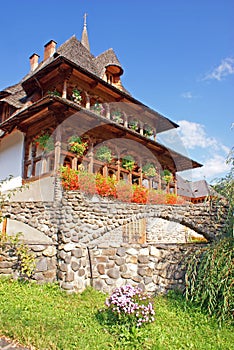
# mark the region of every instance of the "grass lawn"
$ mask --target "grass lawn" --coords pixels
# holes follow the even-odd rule
[[[155,303],[156,321],[142,328],[129,339],[114,328],[102,323],[98,310],[104,307],[105,295],[90,288],[81,294],[69,295],[61,291],[57,285],[39,285],[0,278],[0,335],[5,335],[20,342],[25,345],[30,345],[39,350],[59,349],[64,350],[76,349],[89,350],[98,349],[102,350],[109,349],[133,349],[178,350],[187,349],[198,350],[202,349],[207,350],[215,349],[220,350],[234,350],[234,335],[233,328],[227,325],[220,328],[215,320],[210,319],[199,310],[191,306],[186,305],[182,296],[174,294],[169,297],[155,297]]]

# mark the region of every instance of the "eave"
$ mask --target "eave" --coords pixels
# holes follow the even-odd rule
[[[38,83],[42,77],[49,73],[54,69],[62,64],[66,63],[71,67],[78,71],[85,76],[88,76],[91,80],[90,85],[95,84],[95,86],[99,85],[101,89],[105,90],[112,94],[113,98],[118,102],[130,103],[133,105],[139,106],[144,112],[146,112],[156,119],[158,125],[157,129],[157,133],[163,132],[171,129],[179,127],[179,125],[155,111],[147,106],[141,102],[137,100],[125,92],[120,90],[114,86],[104,81],[104,80],[68,59],[66,57],[60,56],[55,57],[51,62],[44,66],[43,65],[32,75],[25,79],[22,83],[22,85],[26,92],[29,91],[31,84],[38,85]]]
[[[191,159],[172,150],[157,142],[143,136],[136,132],[114,122],[91,111],[86,109],[71,101],[60,97],[50,96],[46,96],[32,105],[21,111],[1,124],[0,129],[10,133],[15,127],[24,132],[32,126],[43,122],[49,114],[53,114],[54,118],[58,124],[79,112],[83,118],[81,125],[82,132],[91,137],[99,137],[103,141],[114,139],[118,139],[135,141],[137,144],[147,147],[157,159],[161,165],[174,173],[180,171],[201,167],[201,164]],[[89,125],[89,122],[92,128],[85,127],[85,124]]]

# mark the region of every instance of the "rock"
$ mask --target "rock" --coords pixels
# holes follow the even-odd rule
[[[65,281],[68,282],[72,282],[74,279],[74,272],[70,271],[66,274],[66,276]]]
[[[73,256],[77,258],[81,258],[83,256],[83,252],[81,248],[75,248],[77,249],[72,249],[71,253],[72,255]]]
[[[101,275],[105,274],[105,266],[102,264],[98,264],[97,267],[97,269],[100,275],[101,273]]]
[[[117,249],[116,254],[118,256],[123,257],[125,255],[126,251],[126,249],[122,247],[121,247]]]
[[[110,278],[117,279],[121,276],[120,275],[119,270],[115,268],[111,268],[111,269],[107,271],[107,274]]]
[[[149,257],[145,255],[139,255],[138,258],[138,262],[140,263],[147,264],[149,261]]]
[[[78,270],[80,266],[80,264],[74,261],[71,262],[71,267],[73,271],[78,271]]]
[[[56,255],[56,248],[53,246],[49,246],[43,251],[43,255],[48,257],[52,257],[52,256]]]
[[[138,255],[138,251],[137,250],[133,248],[130,248],[126,250],[126,253],[130,255],[136,255],[134,256]]]
[[[83,269],[79,269],[78,273],[78,277],[79,276],[81,277],[85,275],[85,270]]]
[[[47,266],[47,260],[44,256],[44,258],[42,258],[38,261],[36,263],[36,270],[40,272],[46,271],[48,267]]]

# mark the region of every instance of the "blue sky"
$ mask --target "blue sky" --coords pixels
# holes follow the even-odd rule
[[[19,81],[29,70],[29,57],[36,51],[43,59],[43,47],[51,38],[60,45],[74,34],[80,39],[83,25],[83,16],[86,11],[91,52],[96,56],[110,47],[114,49],[124,69],[122,82],[134,97],[180,125],[176,132],[161,133],[160,141],[204,164],[203,168],[193,172],[192,180],[205,178],[209,181],[221,176],[228,170],[225,160],[229,150],[233,145],[234,131],[234,94],[234,0],[160,0],[121,0],[117,1],[107,0],[46,0],[35,2],[27,0],[13,0],[1,3],[1,17],[0,28],[1,32],[0,85],[1,90]]]

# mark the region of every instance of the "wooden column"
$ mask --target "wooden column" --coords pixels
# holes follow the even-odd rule
[[[110,108],[108,103],[105,103],[105,110],[106,112],[105,117],[108,119],[110,119]]]
[[[175,189],[174,187],[175,190],[174,191],[177,196],[177,181],[175,176],[174,178],[174,183]]]
[[[46,158],[45,156],[41,158],[43,159],[41,160],[42,164],[41,170],[41,174],[45,174],[47,171],[47,166],[48,158]]]
[[[78,170],[77,169],[77,157],[74,157],[72,160],[72,169]]]
[[[128,117],[125,112],[123,112],[124,118],[124,127],[128,128]]]
[[[56,127],[55,144],[55,154],[54,169],[55,173],[57,171],[60,165],[61,159],[60,161],[61,155],[61,125],[58,125],[57,129]]]
[[[65,78],[64,82],[62,94],[62,98],[67,98],[67,81]]]
[[[140,134],[143,135],[144,135],[144,124],[140,122]]]
[[[103,166],[103,176],[106,177],[108,176],[108,168],[106,164]]]
[[[121,163],[119,158],[117,161],[117,181],[121,180],[120,179],[120,167]]]
[[[161,178],[160,174],[159,172],[158,179],[158,190],[161,190],[162,189]]]
[[[86,109],[90,110],[90,97],[88,93],[84,94],[86,95]]]
[[[142,167],[140,167],[139,170],[140,175],[139,180],[139,185],[142,186],[143,180],[143,176]]]
[[[95,172],[93,171],[94,169],[93,170],[94,166],[93,168],[94,162],[94,158],[93,160],[94,156],[93,149],[93,145],[92,143],[89,155],[89,160],[88,171],[91,173]]]

